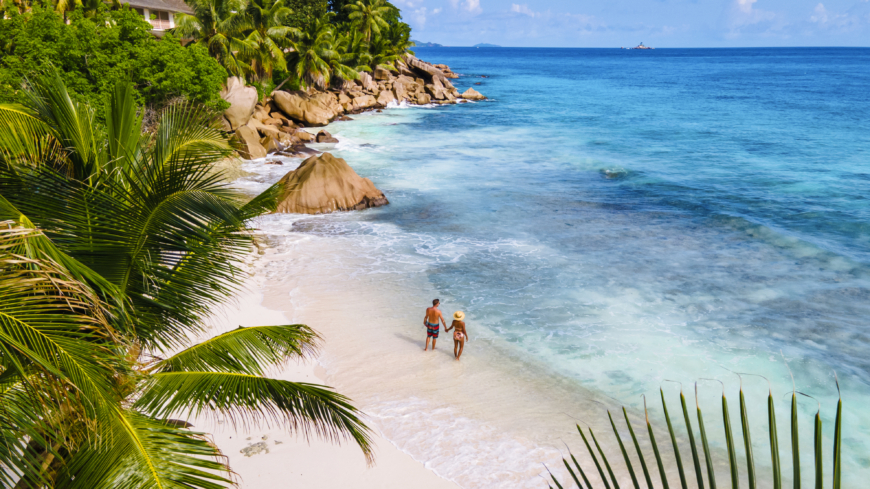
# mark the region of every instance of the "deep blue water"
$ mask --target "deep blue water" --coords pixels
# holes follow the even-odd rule
[[[641,393],[654,394],[664,378],[690,382],[703,377],[723,379],[734,395],[738,380],[729,370],[766,375],[772,383],[784,424],[791,382],[784,355],[800,390],[821,399],[827,434],[836,407],[835,371],[845,396],[847,463],[853,481],[870,471],[870,305],[870,49],[661,49],[646,51],[604,49],[418,48],[418,58],[445,64],[464,76],[454,81],[460,92],[471,86],[490,98],[488,102],[422,109],[397,109],[333,127],[336,134],[362,145],[337,152],[388,194],[391,206],[341,218],[340,233],[384,234],[383,247],[398,264],[424,260],[423,272],[452,309],[463,309],[482,334],[513,346],[515,355],[637,408]],[[762,380],[746,380],[751,395],[764,400],[768,388]],[[807,400],[803,415],[808,424],[817,404]],[[708,386],[713,404],[719,390]],[[755,418],[764,422],[763,404]]]

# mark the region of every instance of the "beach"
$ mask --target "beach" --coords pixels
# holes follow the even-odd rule
[[[653,53],[589,50],[509,50],[480,53],[457,49],[420,55],[459,71],[458,89],[475,86],[491,100],[446,107],[392,106],[325,126],[340,142],[310,146],[342,158],[385,193],[391,203],[381,208],[321,215],[266,215],[254,221],[262,242],[254,267],[265,307],[318,330],[324,337],[319,380],[353,399],[391,447],[439,479],[463,487],[543,487],[546,466],[565,481],[560,457],[570,448],[590,475],[596,474],[575,425],[592,427],[615,466],[624,467],[607,414],[609,409],[624,442],[630,439],[620,407],[625,406],[635,433],[644,432],[644,400],[659,444],[668,438],[658,389],[663,389],[674,422],[679,415],[680,387],[691,404],[697,381],[717,478],[729,478],[720,400],[723,382],[729,399],[737,399],[741,371],[766,377],[742,377],[751,429],[758,473],[769,474],[766,401],[770,385],[779,417],[787,416],[792,385],[821,401],[824,447],[830,447],[837,394],[833,373],[837,372],[845,402],[844,477],[855,483],[865,474],[867,417],[858,407],[867,399],[864,323],[869,283],[862,161],[867,141],[832,108],[857,116],[863,109],[826,93],[822,84],[867,75],[865,67],[840,51],[658,50]],[[442,333],[436,352],[424,352],[423,312],[437,296],[446,315],[465,311],[470,339],[459,363],[452,359],[452,341]],[[246,173],[232,185],[251,196],[299,165],[299,158],[268,157],[241,165]],[[817,402],[800,400],[801,438],[811,437]],[[750,72],[760,81],[750,100],[744,96],[739,82]],[[782,71],[784,59],[794,76],[787,82],[761,83]],[[677,424],[683,461],[691,460],[685,430]],[[823,64],[828,71],[822,82],[801,74]],[[810,117],[827,121],[810,132],[799,123]],[[567,78],[549,59],[578,68]],[[780,434],[781,457],[789,457],[787,435]],[[632,485],[624,470],[615,469],[622,485]],[[640,436],[641,450],[651,459],[650,445]],[[580,95],[563,103],[560,95],[572,90]],[[719,81],[709,81],[710,70],[719,70]],[[812,460],[809,444],[801,455]]]
[[[351,487],[368,488],[397,487],[411,485],[425,489],[456,489],[456,485],[439,477],[411,457],[394,446],[380,434],[377,423],[372,423],[376,464],[368,466],[362,452],[354,445],[346,443],[339,445],[315,438],[306,439],[278,426],[233,426],[223,418],[191,419],[195,429],[210,431],[213,441],[227,457],[235,473],[233,479],[242,488],[291,487]],[[242,326],[289,324],[293,310],[285,305],[283,310],[268,309],[263,304],[263,293],[266,288],[263,277],[254,275],[247,282],[237,300],[216,313],[211,322],[210,334],[216,334]],[[275,378],[308,383],[326,383],[327,375],[318,358],[311,358],[301,362],[292,362],[269,373]],[[252,447],[249,457],[241,452]]]

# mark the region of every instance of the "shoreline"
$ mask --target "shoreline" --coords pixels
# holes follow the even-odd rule
[[[189,420],[196,430],[206,431],[227,458],[234,472],[233,479],[242,488],[284,487],[289,483],[303,487],[353,487],[363,489],[377,489],[385,487],[418,487],[422,489],[457,489],[457,485],[440,477],[384,437],[376,419],[365,419],[372,432],[372,438],[375,449],[375,464],[369,467],[357,445],[344,441],[339,445],[313,437],[307,440],[279,426],[231,426],[219,418],[195,418]],[[250,326],[293,323],[285,312],[292,312],[292,307],[283,312],[265,307],[264,291],[267,287],[261,275],[253,274],[234,303],[225,306],[213,316],[207,336],[216,335],[241,325]],[[328,385],[326,371],[321,364],[323,353],[317,358],[310,358],[300,362],[291,362],[268,373],[268,377]]]
[[[378,67],[370,74],[362,70],[357,80],[345,81],[340,87],[310,88],[303,90],[276,90],[262,99],[254,87],[247,86],[242,79],[230,77],[225,84],[220,96],[230,105],[219,119],[220,127],[230,138],[240,157],[251,160],[272,155],[290,157],[306,157],[315,154],[305,143],[337,142],[324,129],[314,135],[303,128],[322,128],[335,121],[353,120],[347,116],[374,110],[381,111],[393,104],[431,105],[448,105],[486,99],[483,95],[471,88],[462,93],[449,80],[461,77],[444,64],[430,64],[411,55],[406,55],[390,69]]]
[[[542,379],[543,369],[504,354],[497,338],[473,335],[460,362],[453,361],[452,342],[443,334],[435,352],[422,352],[426,331],[416,326],[423,311],[401,305],[418,304],[436,292],[424,277],[381,268],[355,253],[353,240],[291,231],[282,234],[263,229],[264,242],[255,266],[265,309],[282,313],[290,322],[308,324],[323,337],[321,356],[317,359],[318,380],[350,398],[390,446],[386,451],[380,443],[378,452],[397,450],[413,463],[453,487],[540,487],[545,464],[564,481],[568,475],[561,463],[560,449],[552,441],[566,440],[578,454],[582,444],[569,414],[585,417],[599,433],[609,428],[600,408],[603,400],[555,377]],[[382,469],[402,478],[406,470],[393,465],[394,455]],[[594,471],[591,461],[580,458],[585,470]],[[614,447],[604,447],[610,457],[620,456]],[[399,480],[381,487],[406,487]],[[579,413],[596,413],[595,419]]]

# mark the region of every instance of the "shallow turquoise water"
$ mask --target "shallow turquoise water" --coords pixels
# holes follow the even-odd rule
[[[386,193],[392,204],[376,210],[306,221],[301,232],[378,236],[379,266],[407,267],[427,276],[450,310],[463,309],[483,337],[506,339],[517,355],[632,407],[641,406],[640,394],[654,395],[665,378],[689,383],[711,377],[725,381],[736,410],[737,371],[765,375],[771,382],[784,429],[792,383],[783,356],[793,371],[798,389],[820,399],[829,439],[836,405],[835,371],[844,390],[848,479],[855,482],[870,473],[870,333],[870,125],[870,49],[710,49],[649,51],[540,49],[419,49],[419,58],[448,65],[464,76],[454,82],[462,90],[471,86],[491,98],[487,102],[435,108],[396,108],[330,126],[342,142],[335,151]],[[764,380],[746,377],[747,394],[761,401],[768,392]],[[720,390],[715,384],[702,383],[702,400],[714,412]],[[816,404],[809,399],[802,406],[807,442]],[[763,405],[752,412],[759,430],[767,429]]]

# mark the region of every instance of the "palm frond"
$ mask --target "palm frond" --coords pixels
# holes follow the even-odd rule
[[[312,433],[323,439],[334,442],[351,439],[362,449],[368,460],[372,459],[370,431],[361,421],[357,409],[352,406],[347,398],[323,386],[265,378],[247,374],[219,372],[199,372],[186,371],[154,374],[148,377],[140,398],[135,403],[136,408],[157,418],[165,418],[171,415],[194,416],[216,412],[227,418],[233,425],[264,424],[278,424],[309,437]]]
[[[87,445],[78,450],[66,463],[57,479],[56,488],[132,489],[149,488],[188,488],[217,489],[232,486],[232,481],[220,474],[229,474],[229,467],[222,461],[220,452],[202,434],[176,427],[166,422],[150,418],[133,410],[117,408],[112,417],[102,421],[111,427],[111,444],[107,447]]]
[[[686,475],[682,465],[677,435],[669,417],[663,389],[660,389],[663,412],[674,452],[673,467],[667,467],[658,448],[644,397],[644,411],[649,439],[661,477],[661,484],[664,489],[670,488],[665,471],[675,468],[680,477],[680,486],[684,489],[688,487]],[[611,488],[611,483],[618,488],[617,480],[608,459],[591,430],[589,432],[597,450],[593,450],[583,430],[578,424],[577,428],[602,480],[603,486],[591,484],[572,454],[575,465],[589,489],[596,487]],[[745,475],[750,487],[767,486],[767,481],[758,481],[752,446],[747,401],[741,385],[739,394],[740,402],[741,430],[746,458]],[[741,478],[727,397],[723,385],[721,405],[726,446],[722,455],[728,459],[731,487],[739,488]],[[770,388],[767,401],[768,413],[768,427],[771,443],[772,488],[778,489],[782,488],[781,463],[779,457],[778,436],[772,392]],[[822,433],[821,406],[814,416],[813,459],[814,482],[816,489],[824,486],[823,440]],[[707,479],[706,487],[713,489],[717,487],[712,453],[698,397],[697,382],[695,388],[696,411],[705,463]],[[806,395],[795,390],[792,395],[791,427],[793,477],[794,487],[801,488],[800,450],[798,428],[797,394]],[[840,487],[841,481],[842,437],[842,398],[838,399],[834,430],[832,471],[833,487]],[[692,452],[698,488],[704,489],[704,469],[701,465],[687,406],[681,389],[680,395],[685,427]],[[639,489],[640,485],[613,419],[608,413],[615,440],[626,463],[626,467],[634,488]],[[622,408],[648,487],[654,486],[643,453],[629,421],[627,409]],[[563,462],[577,487],[586,489],[564,457]],[[599,461],[599,456],[610,477],[610,483]],[[553,478],[558,487],[562,487],[557,479]]]
[[[206,371],[225,371],[246,373],[252,375],[263,375],[265,366],[281,364],[291,358],[301,358],[315,353],[319,336],[311,329],[304,325],[241,327],[197,344],[157,363],[155,367],[155,372]]]

